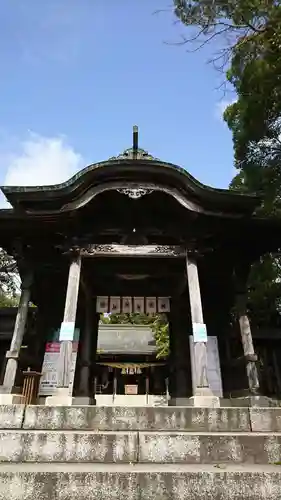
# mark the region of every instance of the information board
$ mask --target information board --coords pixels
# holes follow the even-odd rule
[[[46,345],[44,359],[42,369],[42,374],[39,387],[39,396],[49,396],[54,395],[57,387],[57,367],[59,358],[60,348],[60,343],[58,339],[61,331],[57,330],[50,335],[50,341]],[[75,371],[77,356],[78,349],[79,329],[75,329],[75,333],[74,336],[75,340],[72,344],[72,360],[70,376],[70,394],[72,394],[72,388],[74,380]]]
[[[207,347],[207,361],[208,365],[207,374],[210,387],[214,395],[218,397],[223,397],[221,373],[219,354],[218,347],[217,336],[208,336]],[[195,389],[195,370],[194,347],[194,342],[193,335],[189,337],[190,344],[191,366],[192,379],[193,393]]]

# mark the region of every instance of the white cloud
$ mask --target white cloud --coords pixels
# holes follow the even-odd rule
[[[223,116],[224,112],[228,106],[236,102],[237,99],[233,98],[234,99],[223,99],[216,104],[215,115],[217,119],[223,120]]]
[[[63,137],[44,137],[30,132],[28,139],[21,143],[18,154],[11,152],[5,155],[6,169],[7,167],[4,183],[6,185],[22,185],[29,186],[53,184],[60,183],[68,179],[83,166],[83,161],[82,156],[71,147]],[[2,157],[1,163],[4,167],[4,158]]]
[[[66,180],[78,170],[82,162],[82,158],[79,154],[75,152],[73,148],[67,144],[63,138],[48,138],[33,134],[30,134],[30,138],[22,143],[21,151],[18,156],[12,156],[5,178],[5,185],[35,185],[54,184],[62,182]]]

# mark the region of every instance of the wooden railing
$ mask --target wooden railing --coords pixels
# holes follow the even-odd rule
[[[31,371],[29,367],[28,370],[23,372],[24,379],[23,386],[22,395],[24,404],[29,405],[36,404],[37,402],[39,388],[40,378],[42,374],[38,372],[34,371]]]

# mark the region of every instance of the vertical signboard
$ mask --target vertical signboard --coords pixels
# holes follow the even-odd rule
[[[40,381],[39,392],[39,396],[50,396],[54,395],[57,385],[57,366],[59,358],[60,348],[59,335],[60,337],[60,329],[59,329],[52,332],[49,337],[48,341],[46,344],[44,359],[42,369],[42,376]],[[71,390],[74,380],[75,371],[77,356],[80,330],[75,328],[74,333],[74,340],[72,343],[72,362],[70,376],[70,390]]]
[[[207,347],[207,359],[208,367],[207,372],[209,384],[212,391],[215,396],[219,397],[223,397],[223,393],[222,384],[220,363],[217,338],[216,336],[208,336]],[[195,373],[194,345],[194,340],[193,336],[189,336],[190,348],[191,363],[191,367],[193,390],[193,394],[195,390],[195,385],[194,381],[196,380]]]

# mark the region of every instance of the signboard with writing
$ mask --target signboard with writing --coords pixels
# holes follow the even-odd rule
[[[207,374],[210,387],[214,395],[219,397],[223,397],[222,381],[219,355],[217,337],[213,336],[209,336],[207,344],[207,364],[208,362]],[[189,336],[190,344],[191,366],[192,379],[193,393],[195,389],[195,366],[194,351],[194,340],[193,336]]]
[[[59,339],[61,341],[73,341],[74,337],[75,326],[75,322],[62,322],[60,330],[60,334]]]
[[[59,336],[60,334],[60,329],[50,333],[49,341],[46,345],[44,359],[42,369],[42,376],[40,381],[39,392],[39,396],[49,396],[54,395],[56,390],[57,384],[57,366],[59,358],[60,348]],[[72,344],[72,363],[70,375],[70,390],[72,395],[72,387],[74,379],[77,356],[78,348],[79,333],[80,333],[79,329],[75,329],[74,334],[74,340],[75,340]]]
[[[193,323],[193,336],[194,342],[206,342],[208,341],[206,325],[202,323]]]
[[[137,395],[138,393],[138,386],[136,385],[125,385],[125,394],[128,395]]]

